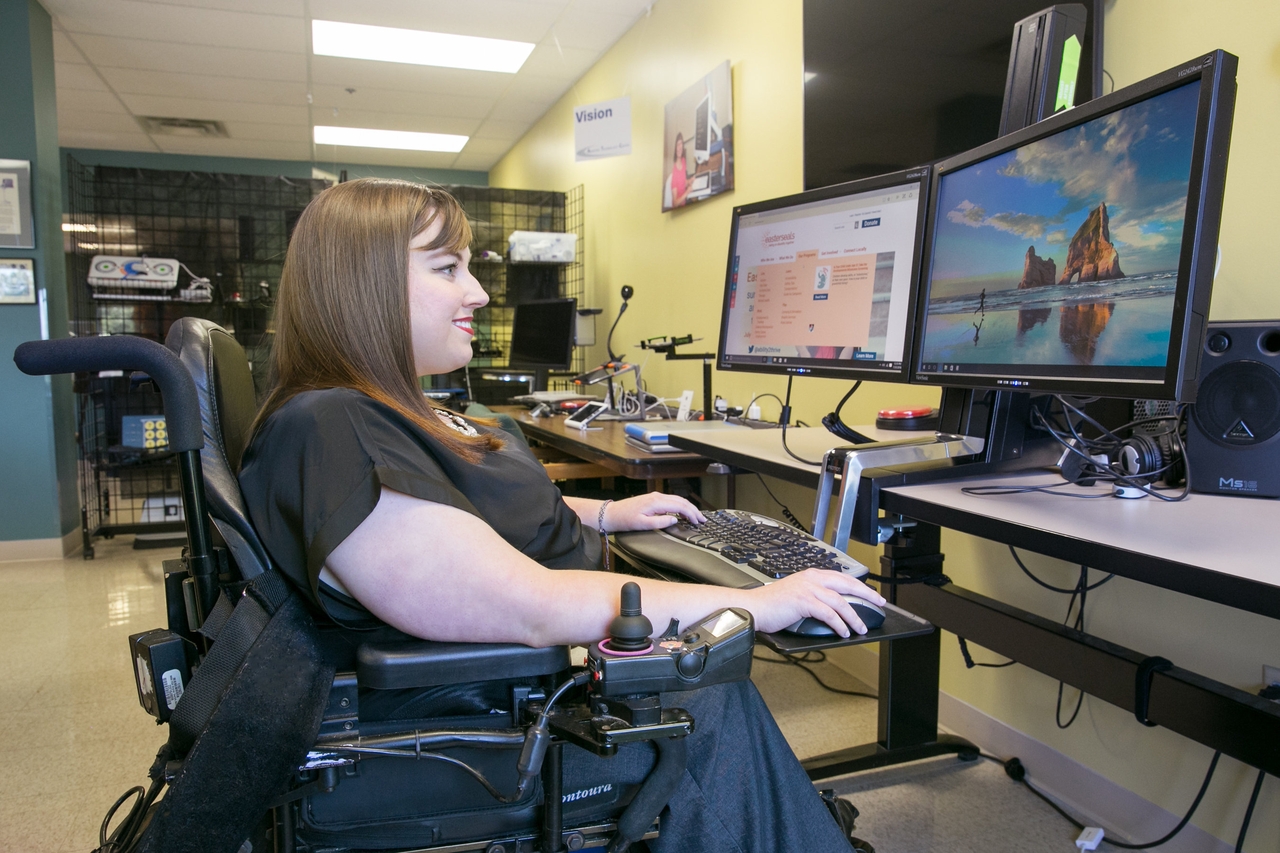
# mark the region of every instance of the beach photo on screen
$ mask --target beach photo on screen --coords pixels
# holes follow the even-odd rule
[[[1192,159],[1193,140],[1200,84],[1196,81],[945,175],[940,180],[922,361],[944,363],[1164,367],[1168,353]]]

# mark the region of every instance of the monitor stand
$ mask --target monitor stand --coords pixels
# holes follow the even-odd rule
[[[940,407],[938,433],[932,437],[833,448],[825,454],[811,529],[842,551],[847,549],[850,538],[869,544],[882,544],[894,535],[893,526],[879,520],[879,489],[886,487],[1056,465],[1062,447],[1050,436],[1032,426],[1032,410],[1045,410],[1053,397],[1046,395],[1034,397],[1024,392],[944,388]],[[827,532],[833,493],[836,497],[837,510],[828,538]],[[836,475],[841,477],[837,493],[835,482]]]

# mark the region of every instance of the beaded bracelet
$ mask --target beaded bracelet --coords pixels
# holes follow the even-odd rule
[[[600,506],[598,516],[597,528],[603,539],[604,553],[603,555],[604,559],[603,563],[605,571],[611,571],[610,562],[610,549],[608,537],[604,527],[605,514],[608,506],[614,501],[612,499],[603,501]]]

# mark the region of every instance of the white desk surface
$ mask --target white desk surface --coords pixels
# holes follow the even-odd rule
[[[820,463],[824,453],[833,447],[850,445],[850,443],[834,435],[823,427],[793,427],[786,430],[787,447],[795,454],[818,464],[806,464],[790,457],[782,447],[782,429],[760,429],[690,432],[682,435],[673,428],[671,443],[716,459],[716,451],[768,463],[787,471],[763,471],[803,485],[816,486],[821,469]],[[877,441],[892,441],[934,435],[932,431],[883,430],[870,426],[854,426],[859,433]]]
[[[1280,500],[1191,493],[1185,501],[1165,502],[1150,496],[1133,500],[1105,497],[1090,500],[1042,493],[999,495],[971,495],[960,489],[980,485],[1061,485],[1067,494],[1109,494],[1110,488],[1100,485],[1089,488],[1067,486],[1055,472],[1044,470],[990,477],[891,487],[887,491],[899,496],[1063,536],[1091,541],[1113,548],[1219,573],[1246,581],[1280,587]]]
[[[960,489],[976,485],[1062,485],[1065,492],[1108,494],[1105,485],[1086,489],[1067,485],[1054,471],[1042,470],[991,477],[949,480],[917,485],[885,487],[891,504],[896,497],[936,506],[947,520],[932,522],[980,535],[1000,525],[999,539],[1031,530],[1024,547],[1043,551],[1047,536],[1067,545],[1077,554],[1096,546],[1107,551],[1106,559],[1132,554],[1134,563],[1120,572],[1129,577],[1280,618],[1280,500],[1195,494],[1180,502],[1168,502],[1149,497],[1133,500],[1105,497],[1089,500],[1038,493],[991,496],[968,495]],[[782,450],[780,430],[718,431],[675,437],[671,442],[712,458],[812,487],[817,486],[820,467],[797,462]],[[819,461],[828,448],[848,444],[821,427],[788,429],[788,446],[800,456]],[[860,426],[855,429],[871,438],[884,441],[922,436],[930,433],[879,430]],[[1261,592],[1261,599],[1252,602],[1248,596]]]

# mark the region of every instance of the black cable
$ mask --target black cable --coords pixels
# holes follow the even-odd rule
[[[776,652],[781,656],[781,660],[753,655],[753,660],[766,663],[789,664],[799,668],[808,674],[824,689],[830,692],[843,695],[877,699],[878,695],[860,691],[848,690],[834,687],[824,682],[820,676],[806,664],[826,662],[825,653],[817,652],[820,657],[811,660],[808,656],[815,653],[806,652],[799,655],[791,655],[780,652]]]
[[[1044,588],[1061,594],[1074,595],[1079,593],[1080,589],[1078,585],[1073,588],[1062,588],[1051,585],[1035,576],[1025,565],[1018,555],[1014,546],[1010,545],[1009,550],[1015,562],[1022,571],[1033,581]],[[1113,572],[1095,584],[1086,587],[1087,591],[1091,591],[1105,584],[1115,577]],[[1081,566],[1083,572],[1085,567]]]
[[[1110,73],[1104,69],[1102,71],[1103,75],[1111,81],[1111,90],[1107,94],[1114,92],[1115,88],[1115,83],[1114,79]]]
[[[1067,625],[1071,619],[1071,612],[1074,607],[1078,596],[1080,604],[1074,626],[1075,630],[1083,632],[1084,626],[1085,601],[1088,590],[1087,567],[1081,564],[1080,569],[1080,578],[1068,604],[1068,609],[1063,624]],[[1061,718],[1062,704],[1065,682],[1061,680],[1059,682],[1055,707],[1055,722],[1060,731],[1068,728],[1075,722],[1082,707],[1085,694],[1084,690],[1079,691],[1076,706],[1069,719],[1064,723]]]
[[[1240,829],[1234,851],[1234,853],[1242,853],[1244,842],[1251,819],[1265,776],[1265,771],[1260,770],[1257,777]]]
[[[867,443],[868,439],[854,430],[842,421],[841,414],[843,406],[848,400],[861,386],[863,380],[858,380],[839,402],[835,410],[822,418],[821,422],[828,431],[842,439],[856,444]]]
[[[776,400],[782,407],[786,405],[778,395],[771,393],[765,393],[763,394],[759,394],[752,398],[743,411],[747,412],[756,401],[765,398],[770,397]]]
[[[1125,843],[1114,839],[1104,832],[1104,841],[1112,846],[1132,850],[1143,850],[1163,845],[1180,833],[1190,821],[1202,800],[1209,786],[1222,753],[1218,750],[1213,756],[1201,787],[1188,811],[1175,827],[1163,837],[1155,841],[1138,844]],[[1006,761],[980,752],[981,757],[1000,763],[1011,778],[1024,785],[1032,792],[1078,829],[1085,830],[1085,825],[1067,812],[1029,782],[1026,778],[1026,769],[1016,757]]]
[[[995,663],[975,662],[969,651],[966,638],[957,635],[961,653],[967,668],[981,667],[990,668],[1001,668],[1013,665],[1018,661],[1011,659],[1002,663]]]
[[[780,508],[785,519],[794,526],[807,534],[809,533],[808,528],[792,513],[790,509],[777,498],[759,473],[755,474],[769,496]]]
[[[786,397],[780,417],[781,435],[782,446],[785,452],[794,459],[807,465],[818,466],[822,465],[822,460],[816,461],[806,459],[796,454],[788,447],[786,437],[791,410],[790,403],[793,375],[788,375]]]

